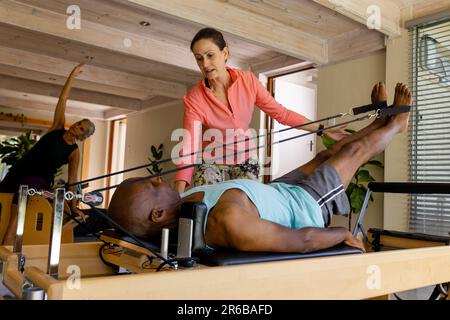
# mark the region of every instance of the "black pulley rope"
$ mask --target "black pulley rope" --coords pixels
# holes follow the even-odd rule
[[[116,175],[121,174],[128,172],[146,168],[152,166],[161,164],[180,159],[196,155],[203,152],[207,151],[211,151],[218,147],[213,147],[213,148],[201,150],[187,154],[174,158],[170,158],[156,161],[152,163],[148,163],[119,171],[103,175],[96,177],[83,180],[66,185],[66,188],[77,185],[82,184]],[[272,134],[281,133],[290,130],[295,129],[299,129],[306,126],[317,123],[331,120],[345,116],[351,114],[347,113],[343,113],[313,121],[306,123],[272,132]],[[246,142],[260,138],[265,136],[265,134],[256,136],[233,142],[228,143],[221,146],[222,148],[244,142]]]
[[[295,129],[299,129],[306,126],[317,123],[325,121],[329,121],[334,119],[343,117],[349,115],[356,115],[367,112],[377,110],[381,110],[387,108],[391,108],[392,106],[388,107],[386,101],[375,103],[371,104],[353,108],[351,113],[341,113],[306,123],[272,132],[271,134],[275,134],[284,132],[290,130]],[[214,148],[202,150],[188,154],[183,155],[172,159],[165,159],[153,162],[153,163],[138,166],[92,178],[69,184],[66,185],[66,188],[76,185],[83,184],[93,181],[124,173],[141,169],[148,167],[165,163],[171,161],[176,160],[187,157],[193,156],[203,152],[208,151],[214,150],[215,146]],[[249,141],[260,138],[266,136],[264,134],[254,137],[250,138],[246,138],[243,140],[241,140],[222,145],[222,148],[235,144]],[[320,131],[316,131],[309,134],[315,133]],[[339,125],[346,125],[344,123]],[[325,129],[321,131],[327,130]]]
[[[342,123],[338,124],[318,130],[302,134],[288,138],[273,142],[273,146],[274,145],[291,140],[303,137],[312,134],[325,131],[333,128],[349,124],[356,122],[363,121],[368,119],[375,115],[367,115],[362,117],[361,117]],[[137,178],[132,181],[123,181],[121,184],[127,184],[136,183],[148,179],[150,179],[183,170],[197,166],[197,164],[191,164],[184,166],[162,172],[152,175],[144,177]],[[235,156],[244,153],[257,150],[265,146],[257,146],[252,148],[236,152],[233,155]],[[108,190],[113,189],[119,186],[120,184],[116,184],[116,185],[111,186],[94,190],[93,192],[100,192]],[[221,160],[224,157],[217,157],[219,158],[210,159],[210,161]]]

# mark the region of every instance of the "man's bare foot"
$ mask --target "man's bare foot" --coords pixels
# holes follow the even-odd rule
[[[401,83],[397,83],[395,90],[395,94],[393,106],[395,107],[406,106],[412,106],[412,96],[410,91],[406,84]],[[408,124],[410,112],[402,113],[391,117],[390,122],[395,124],[399,126],[399,132],[403,132],[408,128]]]
[[[371,99],[372,103],[376,103],[384,101],[387,101],[387,94],[385,84],[382,82],[378,82],[373,88],[371,95]]]
[[[387,95],[386,88],[384,82],[378,82],[373,88],[371,95],[371,99],[372,103],[376,103],[384,101],[387,101]],[[386,118],[377,118],[374,122],[380,126],[386,124],[387,120]]]

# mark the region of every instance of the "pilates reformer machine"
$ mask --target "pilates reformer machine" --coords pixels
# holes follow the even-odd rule
[[[13,248],[0,247],[0,280],[18,299],[209,299],[366,299],[406,290],[450,282],[450,250],[448,238],[433,239],[431,246],[424,248],[418,243],[412,244],[406,249],[374,252],[363,254],[359,250],[341,245],[327,250],[307,254],[217,251],[210,251],[204,241],[205,205],[201,203],[185,203],[179,221],[178,235],[169,235],[168,230],[164,230],[160,239],[138,239],[111,220],[114,231],[105,230],[98,237],[100,241],[80,243],[61,243],[64,200],[76,196],[89,205],[92,200],[85,196],[71,194],[63,188],[57,188],[53,196],[53,215],[49,245],[22,245],[23,229],[29,191],[24,185],[19,192],[19,213],[16,239]],[[381,249],[385,233],[370,229],[367,236],[362,223],[371,192],[424,193],[450,194],[450,184],[377,184],[371,183],[354,231],[355,235],[360,231]],[[414,239],[420,242],[427,239]]]

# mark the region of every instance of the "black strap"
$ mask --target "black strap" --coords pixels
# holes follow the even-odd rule
[[[176,160],[196,155],[206,151],[213,151],[217,146],[207,149],[201,150],[173,158],[164,159],[149,163],[110,173],[93,178],[88,179],[68,184],[64,187],[68,188],[75,185],[82,184],[83,188],[86,183],[116,175],[150,167],[151,166],[162,164]],[[338,113],[339,114],[312,121],[272,132],[271,134],[279,133],[295,129],[300,129],[309,125],[339,118],[349,114]],[[369,111],[382,109],[387,106],[387,102],[381,102],[360,107],[352,108],[354,115],[355,115]],[[267,134],[262,134],[254,137],[228,143],[222,145],[222,148],[244,142],[252,141],[260,138],[264,138]],[[313,131],[306,134],[307,135],[317,133],[332,128],[351,123],[352,121],[346,122],[320,130]],[[355,120],[360,121],[369,119],[369,117],[362,117]],[[193,166],[183,167],[183,169],[186,169]],[[98,189],[99,191],[103,191],[103,189]]]
[[[390,106],[390,107],[382,109],[379,110],[379,116],[382,117],[391,116],[396,115],[402,113],[410,112],[411,106],[398,106],[394,107]]]
[[[381,101],[383,102],[374,103],[358,107],[356,107],[352,109],[353,115],[356,115],[369,112],[370,111],[372,111],[380,109],[384,109],[388,107],[387,102],[385,101]]]

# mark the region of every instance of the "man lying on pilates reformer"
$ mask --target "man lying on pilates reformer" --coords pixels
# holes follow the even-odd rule
[[[180,195],[159,177],[145,180],[137,178],[125,180],[117,189],[113,196],[108,210],[110,217],[140,238],[159,234],[163,228],[177,228],[181,204],[188,201],[205,202],[208,212],[205,228],[205,240],[209,247],[244,251],[283,252],[305,253],[332,247],[343,242],[350,246],[364,250],[363,242],[356,238],[345,228],[333,227],[328,228],[333,214],[347,214],[350,210],[345,190],[358,168],[374,156],[383,151],[397,133],[404,132],[408,127],[409,111],[386,118],[377,118],[370,125],[334,144],[332,148],[318,153],[314,159],[304,165],[267,185],[251,180],[234,180],[211,185],[196,187]],[[395,89],[394,107],[411,106],[412,102],[411,93],[405,84],[398,83]],[[372,103],[386,101],[386,91],[383,82],[374,86],[372,93]]]

